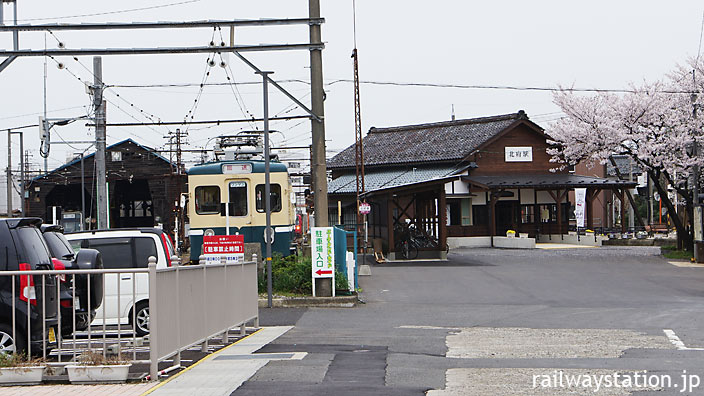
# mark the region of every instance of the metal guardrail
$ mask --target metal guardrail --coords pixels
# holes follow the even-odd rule
[[[174,366],[180,365],[181,352],[200,343],[203,351],[207,351],[207,344],[209,339],[222,335],[223,343],[227,343],[228,331],[239,326],[243,336],[247,322],[254,321],[258,327],[258,299],[256,258],[249,262],[206,264],[183,266],[178,265],[163,269],[156,269],[156,259],[150,258],[148,269],[150,276],[150,378],[157,379],[159,361],[174,357]]]
[[[199,344],[206,352],[208,340],[221,335],[226,343],[229,330],[239,327],[243,336],[247,322],[253,321],[258,327],[257,261],[188,266],[175,265],[162,269],[156,269],[156,258],[150,256],[148,268],[74,270],[38,270],[0,271],[0,280],[8,276],[11,282],[12,336],[17,348],[20,306],[26,304],[27,320],[25,331],[27,354],[53,360],[53,364],[68,364],[87,351],[101,353],[105,356],[117,354],[134,363],[148,363],[150,367],[150,380],[158,379],[158,363],[175,355],[174,366],[180,365],[180,352]],[[76,305],[71,303],[72,333],[68,338],[62,334],[61,295],[60,279],[64,277],[76,284],[76,275],[103,274],[103,287],[102,304],[96,308],[96,316],[101,311],[102,319],[93,320],[84,332],[76,331]],[[138,273],[148,276],[149,294],[149,335],[144,337],[137,336],[135,303],[138,295]],[[48,339],[46,285],[56,283],[56,343]],[[127,298],[131,298],[131,327],[119,321],[122,295],[120,288],[122,274],[132,274],[132,290],[127,292]],[[118,319],[115,325],[107,323],[106,278],[114,273]],[[39,337],[31,338],[39,320],[42,326],[41,353],[32,349],[32,343],[39,344]],[[88,313],[97,307],[90,306],[91,277],[87,276]],[[37,298],[37,284],[30,290],[30,278],[35,282],[38,277],[41,283],[41,299]],[[71,298],[75,303],[77,297],[75,288],[70,288]],[[26,296],[26,301],[20,300],[20,296]]]

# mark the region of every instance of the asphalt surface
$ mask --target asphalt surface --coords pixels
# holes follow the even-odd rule
[[[231,395],[469,395],[595,394],[600,395],[673,395],[704,394],[704,350],[695,350],[704,346],[704,268],[677,268],[659,255],[659,247],[607,247],[586,249],[526,250],[470,249],[451,251],[447,262],[372,265],[372,277],[360,277],[364,303],[355,308],[260,309],[261,325],[292,325],[296,327],[258,352],[308,352],[302,361],[271,361]],[[672,385],[601,387],[598,391],[587,385],[565,390],[564,385],[537,386],[535,381],[558,372],[599,376],[618,374],[631,377],[644,369],[652,376],[671,376]],[[701,378],[701,385],[683,393],[682,373]],[[667,328],[689,349],[680,351],[664,332]]]

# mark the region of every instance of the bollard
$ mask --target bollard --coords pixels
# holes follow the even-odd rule
[[[199,264],[202,265],[206,264],[206,260],[205,255],[200,255],[199,258]]]

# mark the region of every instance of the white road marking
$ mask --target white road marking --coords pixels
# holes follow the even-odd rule
[[[668,263],[674,266],[688,268],[704,268],[704,264],[697,263],[693,263],[689,261],[668,261]]]
[[[673,330],[669,329],[664,329],[663,331],[673,345],[679,350],[687,350],[704,351],[704,348],[691,348],[686,346],[676,334]]]
[[[460,330],[460,328],[458,327],[446,327],[434,326],[412,325],[402,325],[395,328],[404,329],[411,329],[432,330]]]

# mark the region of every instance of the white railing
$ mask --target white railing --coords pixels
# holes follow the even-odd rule
[[[228,330],[239,327],[243,336],[247,322],[254,321],[258,326],[258,312],[257,269],[256,261],[187,266],[175,266],[156,270],[156,259],[150,258],[149,269],[150,279],[150,378],[156,378],[158,363],[173,356],[174,366],[180,365],[181,352],[200,343],[203,351],[207,351],[207,344],[209,339],[222,336],[223,343],[227,343]]]
[[[17,347],[18,330],[23,330],[27,354],[45,358],[52,365],[62,365],[72,362],[85,351],[101,352],[104,356],[116,354],[135,363],[148,363],[150,367],[150,380],[158,380],[158,363],[173,356],[174,366],[179,366],[181,352],[200,343],[206,352],[209,339],[221,336],[226,344],[229,330],[239,327],[243,336],[246,324],[252,321],[258,327],[257,261],[188,266],[174,266],[156,270],[156,259],[151,257],[147,268],[121,269],[0,271],[0,281],[10,278],[12,296],[11,303],[11,335]],[[94,309],[101,318],[95,319],[85,330],[76,331],[77,319],[76,304],[71,303],[71,336],[62,335],[61,295],[60,278],[65,277],[75,285],[77,275],[103,275],[103,293],[101,306],[90,307],[91,276],[87,276],[88,307],[84,307],[89,313]],[[50,340],[46,314],[47,306],[46,286],[53,281],[56,285],[56,324],[54,331],[56,342]],[[136,331],[136,302],[145,298],[149,301],[149,335],[141,338]],[[130,275],[132,282],[127,293],[122,293],[119,285]],[[106,290],[113,281],[117,294],[106,301]],[[39,292],[37,284],[30,291],[29,278],[38,279],[42,286]],[[148,282],[148,297],[139,291],[141,282]],[[120,312],[130,308],[128,321],[134,325],[124,324],[125,318]],[[76,301],[75,287],[68,290],[72,301]],[[41,337],[31,335],[37,332],[37,326],[41,326]],[[117,318],[111,318],[110,312],[117,312]],[[26,302],[20,300],[20,295],[26,296]],[[27,316],[22,313],[25,303]]]

